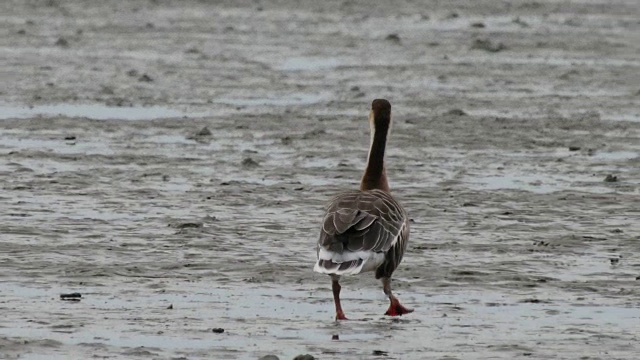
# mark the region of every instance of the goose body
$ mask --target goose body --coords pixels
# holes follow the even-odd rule
[[[402,315],[414,311],[403,307],[391,291],[391,276],[400,263],[407,247],[409,235],[409,222],[406,212],[396,199],[391,195],[384,165],[384,155],[387,139],[391,126],[390,105],[388,101],[383,99],[375,99],[373,103],[369,118],[371,130],[371,143],[366,169],[361,181],[360,189],[345,192],[332,199],[323,218],[321,232],[317,247],[317,259],[314,271],[331,276],[337,320],[346,320],[339,298],[341,288],[339,281],[341,275],[353,275],[374,270],[377,279],[382,279],[383,289],[390,300],[390,306],[385,315]]]
[[[406,213],[399,203],[388,193],[375,189],[364,191],[354,190],[336,196],[329,205],[323,220],[322,230],[318,244],[318,260],[314,268],[316,272],[327,274],[346,275],[353,275],[369,271],[376,271],[377,279],[394,270],[400,262],[406,248],[409,231],[409,226]]]

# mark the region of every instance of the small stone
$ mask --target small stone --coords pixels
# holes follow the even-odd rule
[[[60,37],[55,43],[56,46],[65,47],[69,47],[69,41],[64,38]]]
[[[472,22],[471,27],[478,28],[485,28],[485,24],[481,22],[475,22],[477,23],[473,23]]]
[[[396,43],[400,43],[401,41],[399,35],[394,33],[395,34],[390,34],[386,36],[385,40],[390,41]]]
[[[65,135],[64,140],[76,140],[76,136],[70,135],[71,136],[66,136]]]
[[[173,309],[173,305],[171,303],[167,308],[167,309],[172,310]]]
[[[490,52],[498,52],[506,49],[506,47],[503,43],[499,43],[495,44],[488,39],[476,39],[471,46],[471,49],[475,49],[484,50]]]
[[[212,134],[212,133],[207,127],[203,127],[198,133],[195,134],[198,136],[211,136]]]
[[[445,114],[449,115],[458,116],[463,116],[467,115],[467,113],[460,109],[451,109]]]
[[[372,354],[376,356],[388,356],[388,352],[380,350],[373,350]]]
[[[279,360],[279,358],[277,356],[273,355],[266,355],[261,357],[257,360]]]
[[[114,95],[115,93],[113,88],[109,86],[103,85],[101,85],[101,87],[100,91],[102,94],[109,95]]]
[[[75,293],[60,294],[60,299],[66,301],[78,302],[82,299],[82,295],[80,293],[75,292]]]
[[[260,166],[258,162],[249,157],[246,157],[242,162],[242,166],[250,168],[252,168]]]
[[[569,151],[578,151],[582,148],[579,146],[569,146]]]
[[[294,360],[315,360],[315,357],[311,356],[313,355],[306,354],[302,355],[302,354],[295,357]]]
[[[610,174],[609,174],[605,177],[604,182],[616,182],[618,181],[618,177],[614,175]]]
[[[138,81],[143,82],[151,82],[155,81],[149,76],[150,75],[144,74],[138,78]]]
[[[214,333],[219,333],[217,334],[224,333],[225,330],[222,328],[213,328],[212,331]]]
[[[191,228],[199,228],[203,226],[203,224],[201,223],[192,223],[186,222],[188,223],[182,223],[175,225],[175,227],[180,229]]]
[[[529,24],[526,22],[520,19],[520,17],[516,17],[516,18],[512,20],[513,23],[518,25],[522,27],[529,27]]]

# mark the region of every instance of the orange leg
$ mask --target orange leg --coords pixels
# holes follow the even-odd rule
[[[339,283],[339,279],[340,277],[336,275],[331,275],[332,279],[332,287],[335,305],[336,311],[336,320],[347,320],[347,319],[342,309],[340,301],[340,295],[341,287]]]
[[[385,294],[389,297],[390,301],[390,305],[388,309],[385,314],[389,316],[398,316],[410,313],[414,311],[413,309],[409,309],[404,307],[400,302],[392,293],[391,288],[391,278],[382,278],[383,286],[383,290]]]

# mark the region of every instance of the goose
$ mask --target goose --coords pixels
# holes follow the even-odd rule
[[[376,279],[381,279],[384,293],[389,298],[390,306],[384,315],[399,316],[413,312],[413,309],[405,308],[391,291],[391,276],[400,263],[407,247],[409,236],[409,220],[406,212],[397,200],[391,195],[384,164],[384,157],[387,140],[391,127],[391,105],[386,99],[375,99],[372,103],[369,119],[371,140],[366,167],[360,183],[360,188],[339,194],[330,201],[322,221],[321,233],[317,245],[317,260],[314,267],[315,272],[327,274],[331,277],[336,314],[336,320],[347,320],[340,302],[340,276],[374,271]]]

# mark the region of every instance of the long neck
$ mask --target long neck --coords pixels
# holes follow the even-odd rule
[[[389,130],[388,126],[383,126],[380,128],[376,128],[372,126],[371,142],[366,169],[362,178],[360,189],[364,191],[374,189],[378,189],[386,192],[390,191],[386,174],[384,162],[385,149]]]

